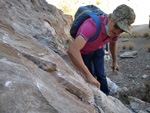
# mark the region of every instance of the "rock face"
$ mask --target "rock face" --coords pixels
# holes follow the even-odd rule
[[[129,98],[130,105],[134,112],[137,113],[150,113],[150,103],[145,102],[137,98],[131,96],[127,97]]]
[[[88,84],[81,75],[74,70],[76,69],[60,57],[66,54],[65,52],[66,48],[65,43],[67,39],[70,39],[69,31],[71,22],[70,17],[63,15],[63,13],[52,5],[47,4],[45,0],[1,0],[0,3],[0,113],[16,113],[16,112],[20,113],[24,112],[25,113],[131,113],[118,99],[108,96],[108,97],[104,94],[98,89]]]

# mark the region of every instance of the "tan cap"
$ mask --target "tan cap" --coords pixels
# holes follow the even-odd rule
[[[117,21],[117,25],[124,31],[130,34],[131,36],[131,25],[135,20],[136,15],[135,14],[133,9],[128,6],[124,4],[123,4],[119,6],[113,11],[113,15],[116,17]]]

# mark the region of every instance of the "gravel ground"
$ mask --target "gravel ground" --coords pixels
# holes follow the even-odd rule
[[[145,38],[139,37],[137,38],[128,38],[128,41],[124,42],[123,41],[127,39],[123,38],[120,38],[117,43],[118,43],[118,61],[120,68],[120,72],[118,73],[122,73],[116,76],[115,72],[112,72],[111,68],[112,60],[105,62],[105,69],[107,76],[119,86],[122,87],[126,87],[129,89],[130,89],[127,96],[129,96],[129,95],[137,97],[145,101],[150,102],[150,64],[150,52],[147,51],[146,43],[147,45],[148,43],[150,47],[150,38]],[[126,52],[129,51],[138,51],[137,55],[134,55],[137,57],[131,58],[120,58],[120,54],[124,53],[122,52]],[[132,42],[133,48],[132,50],[129,50],[129,42]],[[126,44],[126,49],[123,49],[124,44]]]

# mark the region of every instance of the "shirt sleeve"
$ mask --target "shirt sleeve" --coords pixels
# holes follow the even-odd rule
[[[83,39],[84,37],[87,42],[91,37],[93,37],[96,32],[96,25],[92,18],[91,18],[87,20],[81,25],[81,26],[78,31],[80,33],[76,33],[83,36]]]

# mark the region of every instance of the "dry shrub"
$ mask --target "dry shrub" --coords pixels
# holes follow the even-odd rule
[[[128,46],[129,50],[133,50],[133,49],[135,45],[133,42],[128,42]]]
[[[126,45],[125,42],[122,46],[122,49],[126,49]]]
[[[144,38],[149,37],[149,33],[144,33],[143,36]]]
[[[150,43],[148,44],[147,42],[146,47],[148,52],[150,52]]]
[[[131,37],[128,33],[124,32],[120,35],[120,38],[131,38]]]
[[[116,47],[119,47],[117,48],[127,49],[128,47],[129,50],[133,50],[133,49],[135,46],[134,42],[130,41],[132,42],[124,42]]]
[[[133,32],[132,35],[134,38],[140,37],[140,33],[136,32]]]

